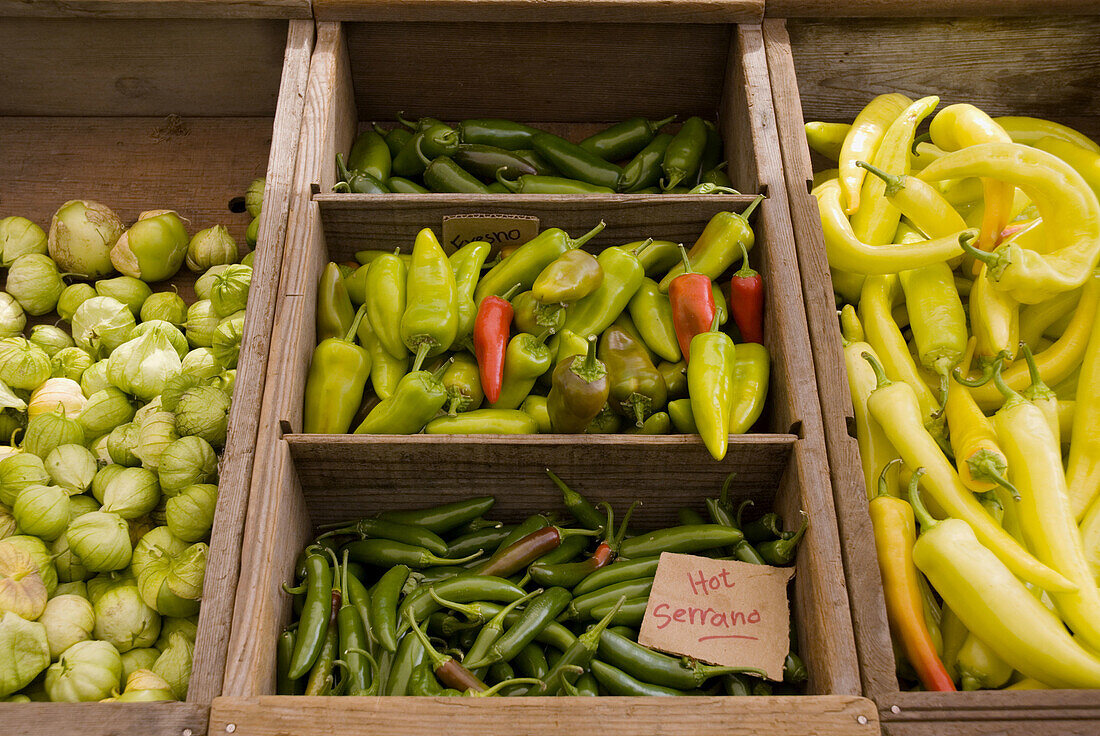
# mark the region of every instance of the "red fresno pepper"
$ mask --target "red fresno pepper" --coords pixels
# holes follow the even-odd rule
[[[743,242],[740,245],[743,255],[742,267],[731,277],[730,310],[744,342],[763,343],[763,284],[761,275],[749,266],[747,251]]]
[[[692,271],[690,260],[686,248],[679,244],[684,264],[684,272],[670,282],[668,293],[672,307],[674,328],[681,351],[685,361],[689,360],[691,339],[697,334],[709,331],[716,315],[716,311],[710,278],[706,275]]]
[[[473,343],[483,390],[489,403],[495,403],[499,397],[503,378],[505,354],[510,335],[510,326],[515,312],[508,299],[523,285],[517,284],[502,297],[492,295],[485,298],[478,308],[473,331]]]

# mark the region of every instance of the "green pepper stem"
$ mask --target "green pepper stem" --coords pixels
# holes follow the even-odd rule
[[[338,152],[336,155],[336,161],[338,172],[341,178],[345,183],[349,181],[351,177],[351,173],[347,168],[345,164],[342,152]]]
[[[681,253],[683,263],[684,271],[686,274],[694,273],[690,259],[689,253],[683,243],[679,243],[677,247],[678,247]]]
[[[716,308],[714,317],[711,324],[709,332],[718,332],[720,328],[720,323],[721,315]]]
[[[523,283],[517,283],[507,290],[500,298],[506,301],[510,301],[523,286]]]
[[[473,561],[478,558],[484,553],[482,549],[468,556],[461,558],[442,558],[429,552],[426,556],[426,560],[433,565],[445,566],[450,565],[458,565]]]
[[[366,314],[367,306],[365,302],[357,311],[354,319],[348,331],[343,338],[345,342],[355,343],[357,332],[362,320]]]
[[[580,696],[579,691],[573,683],[569,681],[566,675],[570,674],[578,677],[585,672],[582,667],[575,665],[565,665],[559,673],[562,689],[568,696]]]
[[[631,251],[631,254],[636,257],[639,255],[654,242],[654,238],[650,237],[640,244],[638,247]]]
[[[425,336],[418,342],[416,355],[412,369],[413,373],[421,370],[424,361],[428,356],[428,354],[435,345],[436,341],[429,337]],[[442,374],[439,374],[438,378],[442,378]]]
[[[495,176],[496,180],[506,188],[513,192],[518,192],[520,186],[518,179],[514,181],[509,180],[504,177],[502,172],[506,171],[507,167],[503,166],[496,169]]]
[[[624,516],[618,531],[613,538],[609,540],[609,545],[614,553],[617,554],[619,547],[627,534],[629,522],[636,507],[642,503],[638,500],[634,500]]]
[[[606,227],[606,223],[602,219],[593,229],[576,239],[569,239],[567,246],[570,249],[576,249],[581,247],[598,234]]]
[[[732,507],[730,503],[730,492],[732,488],[732,485],[737,476],[737,472],[730,472],[727,476],[723,483],[720,493],[719,499],[719,503],[730,510],[732,510]]]
[[[604,535],[605,539],[609,539],[614,532],[614,516],[613,507],[608,502],[602,501],[597,504],[597,508],[604,508],[607,515],[607,519],[605,527],[599,531]]]
[[[800,542],[808,528],[809,518],[805,511],[800,510],[800,514],[802,518],[802,522],[798,530],[789,536],[784,537],[781,541],[789,543],[792,546],[796,545]]]
[[[754,505],[753,499],[745,499],[739,506],[736,513],[737,528],[742,528],[743,526],[742,517],[743,519],[743,513],[746,508]]]
[[[1056,395],[1043,380],[1032,351],[1028,345],[1021,341],[1020,347],[1028,366],[1031,384],[1023,393],[1024,397],[1032,401],[1057,399]]]
[[[599,361],[596,355],[596,349],[597,339],[593,334],[587,338],[588,348],[584,359],[578,367],[575,357],[570,369],[589,384],[602,378],[606,375],[606,369],[603,363]]]
[[[656,134],[660,129],[676,120],[677,115],[672,115],[660,120],[647,120],[651,133]]]
[[[480,608],[474,605],[460,603],[444,598],[437,593],[433,587],[429,586],[428,591],[429,596],[437,603],[444,608],[461,613],[466,617],[468,621],[482,620],[483,616],[480,611]]]
[[[422,149],[423,135],[418,133],[415,138],[414,144],[417,155],[420,161],[424,164],[426,169],[433,162],[424,154]]]
[[[1000,472],[987,461],[980,459],[970,458],[967,462],[974,477],[998,484],[1010,493],[1014,501],[1021,501],[1020,491]],[[977,466],[977,472],[974,471]]]
[[[893,197],[900,191],[905,188],[905,176],[898,176],[890,174],[864,161],[856,161],[856,165],[868,171],[885,182],[886,186],[885,193],[886,197]]]
[[[346,181],[340,181],[333,186],[332,191],[340,193],[350,193],[351,189]]]
[[[931,142],[931,133],[926,131],[914,137],[913,143],[911,147],[911,153],[915,155],[918,153],[917,148],[920,143]]]
[[[577,638],[578,642],[581,642],[584,648],[590,651],[596,651],[601,636],[604,630],[608,627],[627,599],[626,595],[622,595],[608,613],[597,623]]]
[[[385,137],[390,131],[385,129],[377,122],[372,122],[372,129],[381,136]]]
[[[1002,359],[998,356],[997,360],[987,363],[983,368],[983,372],[979,377],[972,379],[963,377],[960,367],[954,368],[951,375],[956,382],[962,385],[973,388],[979,387],[984,385],[992,379],[994,370],[998,362]]]
[[[885,464],[879,475],[877,483],[877,493],[876,498],[892,495],[888,492],[887,474],[893,465],[902,463],[901,457],[898,457],[891,460]]]
[[[753,212],[766,197],[764,194],[759,194],[740,216],[743,220],[747,221]]]
[[[411,628],[414,634],[420,641],[426,653],[433,665],[433,669],[438,669],[454,658],[443,654],[436,650],[425,633],[420,628],[416,622],[415,617],[411,611],[406,611],[406,621]]]
[[[284,592],[290,595],[300,595],[306,593],[306,586],[302,585],[294,588],[287,586],[289,585],[285,582],[281,585]]]
[[[513,678],[501,681],[483,691],[478,691],[468,690],[463,694],[469,697],[489,697],[494,696],[504,688],[519,685],[528,684],[545,686],[544,681],[531,677],[523,677],[519,678]]]
[[[919,467],[913,473],[909,483],[908,492],[909,500],[914,512],[916,518],[919,523],[922,530],[926,531],[937,526],[940,522],[933,517],[922,501],[919,486],[919,479],[925,472],[924,467]]]
[[[404,111],[402,111],[397,113],[396,120],[402,125],[410,129],[415,131],[418,125],[404,118]]]
[[[876,390],[891,385],[893,382],[888,379],[880,362],[871,352],[864,351],[861,355],[870,365],[875,374],[877,383]]]
[[[539,345],[543,345],[548,338],[557,331],[552,328],[548,328],[534,338]]]
[[[447,412],[449,416],[456,416],[458,408],[462,402],[464,397],[460,395],[455,395],[452,399]]]
[[[748,251],[743,241],[739,239],[738,244],[742,253],[743,259],[741,268],[737,272],[733,273],[735,277],[744,278],[750,278],[759,275],[757,271],[751,268],[749,264]]]
[[[975,237],[971,232],[964,232],[959,235],[959,244],[965,252],[977,260],[991,266],[995,265],[999,260],[996,255],[973,247],[970,243]]]
[[[1005,383],[1002,374],[1003,360],[999,358],[994,364],[993,379],[994,384],[1006,400],[1002,410],[1018,403],[1024,401],[1023,397]]]

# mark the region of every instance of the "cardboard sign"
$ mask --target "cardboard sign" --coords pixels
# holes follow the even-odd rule
[[[489,259],[494,258],[501,247],[515,248],[534,238],[539,233],[539,220],[538,216],[510,215],[464,214],[443,217],[442,236],[441,243],[445,251],[449,254],[471,242],[484,240],[492,246]]]
[[[689,656],[704,662],[718,665],[754,667],[764,671],[770,680],[781,680],[784,659],[789,650],[789,609],[786,586],[794,573],[794,568],[781,568],[662,552],[638,640],[640,644],[669,653]]]

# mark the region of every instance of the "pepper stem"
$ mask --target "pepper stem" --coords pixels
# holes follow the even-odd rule
[[[718,332],[720,327],[720,322],[721,314],[716,310],[715,314],[710,327],[709,332]]]
[[[913,473],[909,483],[908,492],[909,500],[914,512],[915,517],[919,523],[922,530],[926,531],[937,526],[940,522],[932,516],[922,501],[919,486],[919,479],[925,472],[925,467],[919,467]]]
[[[650,237],[640,244],[638,247],[631,251],[631,254],[636,257],[640,254],[654,242],[654,238]]]
[[[597,530],[602,533],[605,539],[610,539],[614,532],[614,518],[613,507],[607,502],[601,502],[597,504],[597,508],[604,508],[607,515],[607,521],[605,527],[602,529]]]
[[[568,245],[568,249],[576,249],[582,246],[602,231],[606,226],[606,224],[602,219],[594,228],[579,238],[569,240]]]
[[[590,651],[596,651],[601,636],[604,630],[608,627],[627,599],[626,595],[622,595],[608,613],[597,623],[578,637],[578,641],[582,642],[583,646]]]
[[[456,416],[458,407],[460,406],[462,402],[464,397],[460,395],[455,395],[452,399],[450,404],[448,408],[448,415],[452,416]]]
[[[545,343],[549,336],[555,334],[556,330],[552,328],[548,328],[535,337],[536,342],[541,345]]]
[[[785,536],[781,541],[788,543],[792,547],[797,545],[800,542],[808,528],[809,518],[805,511],[800,510],[800,514],[802,518],[802,522],[798,530],[788,536]]]
[[[377,122],[373,122],[372,127],[375,132],[384,137],[386,135],[390,132],[384,128]]]
[[[365,302],[357,311],[354,319],[348,331],[343,338],[346,342],[354,343],[357,332],[363,318],[366,314],[367,306]]]
[[[471,697],[489,697],[494,696],[503,689],[511,686],[528,684],[533,685],[540,685],[545,687],[545,683],[541,680],[531,677],[521,677],[504,680],[490,687],[483,691],[476,691],[468,690],[464,694]]]
[[[640,505],[642,501],[634,500],[622,520],[619,530],[611,540],[609,545],[616,555],[619,547],[627,534],[629,522],[636,507]]]
[[[345,164],[342,151],[336,154],[336,161],[338,172],[344,183],[347,183],[351,177],[351,173],[347,168]]]
[[[506,301],[510,301],[523,286],[523,283],[517,283],[507,290],[500,298]]]
[[[420,641],[426,653],[433,665],[433,669],[438,669],[454,658],[443,654],[436,650],[425,633],[420,628],[416,622],[415,617],[411,611],[406,611],[406,620],[415,635]]]
[[[421,370],[424,361],[428,356],[428,354],[434,346],[435,341],[425,335],[419,342],[417,346],[417,351],[412,370],[413,373]],[[441,373],[438,377],[442,377]]]
[[[749,264],[748,251],[743,241],[739,240],[738,243],[743,256],[742,266],[738,271],[733,274],[735,277],[742,278],[748,278],[759,275],[757,271],[751,268]]]
[[[987,455],[982,455],[982,451],[967,459],[967,463],[972,476],[998,484],[1007,490],[1011,495],[1014,501],[1021,501],[1021,496],[1017,488],[1003,475],[1003,464],[996,462]],[[997,465],[1002,465],[999,469]]]
[[[885,194],[888,197],[893,197],[900,191],[905,188],[904,176],[900,176],[892,175],[864,161],[856,161],[856,165],[866,170],[884,181],[886,185]]]
[[[689,254],[683,243],[679,243],[678,248],[680,249],[684,268],[684,273],[695,273],[693,272]]]
[[[415,131],[418,125],[404,118],[404,111],[401,111],[396,114],[396,120],[402,125],[410,129]]]
[[[1020,347],[1028,366],[1031,384],[1023,393],[1024,397],[1032,401],[1056,399],[1056,395],[1043,380],[1038,366],[1032,351],[1028,345],[1021,341]]]
[[[333,186],[332,191],[340,193],[350,193],[351,191],[350,187],[346,181],[340,181]]]
[[[719,502],[722,506],[732,510],[729,498],[733,483],[737,476],[737,472],[730,472],[727,476],[723,483],[720,493]]]
[[[423,135],[417,134],[414,143],[417,155],[420,161],[424,164],[426,169],[433,161],[424,154],[422,149]]]
[[[743,519],[743,513],[746,508],[754,505],[753,499],[744,499],[737,510],[736,515],[737,526],[739,529],[743,527],[742,517]]]
[[[914,137],[914,139],[911,148],[911,153],[915,155],[918,153],[917,148],[920,143],[931,142],[931,133],[926,131]]]
[[[952,371],[952,376],[956,382],[962,385],[973,388],[979,387],[985,385],[993,376],[994,370],[1001,360],[1000,356],[995,360],[986,364],[983,368],[983,372],[979,377],[974,379],[964,378],[959,366]]]
[[[507,189],[513,192],[518,192],[520,186],[518,181],[512,181],[505,178],[502,172],[506,171],[508,167],[502,166],[495,171],[495,179]]]
[[[660,120],[648,120],[648,126],[652,133],[656,134],[660,129],[676,120],[677,115],[672,115]]]
[[[636,427],[640,428],[644,426],[646,409],[652,404],[652,400],[648,397],[635,392],[631,398],[631,407],[636,420]]]
[[[766,197],[764,194],[759,194],[741,215],[742,219],[747,221],[753,212]]]
[[[735,189],[710,182],[704,182],[693,187],[687,194],[714,194],[723,193],[735,195],[740,195],[739,191]]]
[[[578,362],[575,357],[570,367],[572,372],[583,379],[589,384],[600,379],[606,375],[606,369],[603,363],[599,361],[596,355],[596,348],[597,338],[593,335],[587,338],[588,348],[583,360]]]
[[[903,463],[900,457],[891,460],[885,464],[878,477],[877,492],[876,498],[887,496],[891,496],[888,489],[887,475],[893,465]]]
[[[584,673],[584,669],[576,665],[568,665],[563,667],[559,673],[562,690],[569,696],[580,696],[579,690],[576,687],[567,677],[567,675],[573,675],[577,677]]]
[[[876,386],[876,390],[891,385],[893,382],[888,379],[880,362],[871,352],[864,351],[861,355],[870,365],[875,374],[877,382]]]
[[[969,232],[964,232],[959,235],[959,244],[966,253],[975,259],[986,264],[991,267],[995,265],[999,259],[995,254],[980,250],[970,245],[970,241],[974,240],[975,236]]]
[[[1024,400],[1023,397],[1005,383],[1001,372],[1003,364],[1003,360],[999,357],[994,364],[993,378],[994,384],[1004,397],[1006,402],[1002,409],[1008,406],[1010,402],[1014,404]]]
[[[468,621],[480,621],[484,618],[479,608],[473,605],[460,603],[444,598],[437,593],[434,588],[429,586],[428,591],[429,596],[437,603],[441,606],[448,609],[462,614],[466,617]]]

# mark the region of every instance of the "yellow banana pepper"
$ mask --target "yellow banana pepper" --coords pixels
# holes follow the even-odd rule
[[[863,161],[856,163],[885,182],[884,196],[891,202],[919,229],[932,239],[958,233],[967,229],[966,223],[954,208],[935,187],[917,178],[904,175],[895,176]]]
[[[811,150],[833,161],[838,161],[841,153],[842,147],[852,127],[851,125],[842,123],[810,122],[804,126],[808,144]]]
[[[910,99],[901,94],[891,93],[877,96],[859,113],[852,125],[842,145],[838,160],[846,213],[852,215],[860,208],[861,189],[866,172],[855,165],[857,160],[872,160],[888,128],[911,103]]]
[[[1091,300],[1091,306],[1083,294],[1078,307],[1078,313],[1091,309],[1093,318],[1091,333],[1088,337],[1075,397],[1075,407],[1066,477],[1070,502],[1075,518],[1080,519],[1095,499],[1100,498],[1100,319],[1096,319],[1099,300]],[[1096,283],[1099,277],[1094,277],[1090,284]]]
[[[1003,116],[994,118],[994,121],[1004,129],[1015,143],[1033,146],[1046,137],[1054,137],[1074,144],[1100,154],[1100,146],[1088,137],[1069,127],[1052,121],[1038,118],[1022,116]]]
[[[1056,156],[1068,164],[1080,174],[1096,195],[1100,198],[1100,153],[1054,137],[1046,137],[1036,143],[1035,147]]]

